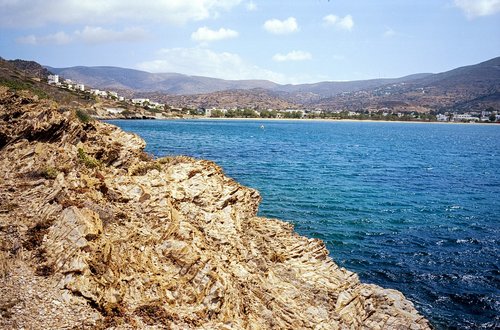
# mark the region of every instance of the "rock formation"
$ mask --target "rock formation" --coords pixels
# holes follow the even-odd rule
[[[212,162],[184,157],[154,159],[143,152],[145,142],[137,136],[105,123],[90,120],[80,112],[67,110],[50,101],[40,100],[27,93],[14,93],[0,86],[0,288],[0,329],[58,329],[62,328],[167,329],[429,329],[429,324],[400,292],[360,282],[356,274],[337,266],[330,258],[322,241],[297,235],[289,223],[256,216],[260,197],[257,191],[244,187],[224,175],[222,169]]]

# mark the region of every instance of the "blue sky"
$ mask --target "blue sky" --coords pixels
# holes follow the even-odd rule
[[[478,63],[500,55],[500,0],[288,0],[141,0],[0,0],[0,56],[9,59],[21,58],[56,67],[110,65],[137,69],[153,72],[173,72],[229,79],[266,79],[280,83],[303,83],[323,81],[340,81],[402,76],[422,72],[441,72],[461,66]]]

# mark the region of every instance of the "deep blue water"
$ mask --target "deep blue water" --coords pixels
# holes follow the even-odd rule
[[[324,240],[333,258],[338,264],[358,273],[363,281],[402,291],[431,322],[438,329],[491,329],[500,327],[500,126],[397,123],[283,121],[111,121],[116,125],[139,134],[148,142],[147,151],[157,156],[183,154],[215,161],[223,167],[227,175],[248,186],[258,189],[263,197],[259,215],[291,221],[300,234]]]

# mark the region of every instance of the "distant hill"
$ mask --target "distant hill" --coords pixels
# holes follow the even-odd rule
[[[68,68],[55,68],[47,67],[50,71],[70,79],[81,82],[87,85],[102,89],[129,90],[140,92],[161,92],[176,95],[186,95],[207,93],[228,90],[261,88],[268,89],[273,89],[278,84],[264,80],[237,80],[237,81],[197,76],[191,76],[175,73],[151,73],[137,70],[106,66],[92,67],[77,66]]]
[[[293,99],[285,93],[277,94],[271,90],[259,88],[253,89],[244,89],[220,91],[205,94],[185,95],[171,95],[160,92],[139,93],[135,96],[144,97],[179,108],[185,107],[192,108],[202,107],[203,108],[247,108],[259,110],[275,109],[279,110],[290,109],[299,109],[303,106],[290,100]]]
[[[490,107],[500,110],[500,57],[474,65],[467,66],[441,73],[429,75],[409,80],[400,80],[399,82],[353,92],[345,93],[311,103],[318,107],[329,109],[340,109],[355,110],[373,108],[407,109],[444,111],[453,110],[480,110]]]
[[[173,95],[186,95],[203,94],[222,91],[237,90],[265,89],[278,93],[283,92],[288,93],[287,97],[291,98],[300,103],[336,95],[343,92],[348,92],[371,88],[401,81],[407,81],[427,76],[432,74],[421,74],[393,79],[379,79],[343,82],[322,82],[311,84],[281,85],[265,80],[228,80],[197,76],[191,76],[175,73],[152,73],[131,69],[105,66],[91,67],[78,66],[67,68],[59,68],[45,67],[52,72],[73,80],[82,82],[87,85],[102,89],[131,90],[138,92],[161,92]]]
[[[451,109],[466,110],[478,110],[487,107],[500,108],[500,56],[488,61],[437,74],[423,73],[392,79],[378,79],[343,82],[320,82],[312,84],[282,85],[264,80],[227,80],[197,76],[191,76],[175,73],[150,73],[137,70],[114,67],[85,67],[57,68],[45,67],[52,72],[100,89],[117,90],[127,96],[145,96],[164,102],[180,105],[231,107],[237,105],[241,107],[263,108],[274,107],[278,109],[307,107],[335,111],[342,110],[357,111],[369,109],[389,109],[401,111],[446,111]]]

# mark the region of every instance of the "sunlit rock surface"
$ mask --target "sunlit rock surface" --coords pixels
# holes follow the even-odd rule
[[[145,141],[113,126],[84,118],[49,101],[40,101],[28,94],[15,94],[0,86],[0,288],[0,329],[109,328],[126,329],[429,329],[428,323],[400,292],[360,282],[356,274],[339,267],[330,258],[322,241],[299,236],[288,223],[256,216],[260,197],[257,191],[244,187],[224,175],[222,169],[212,162],[184,157],[152,159],[143,152]]]

